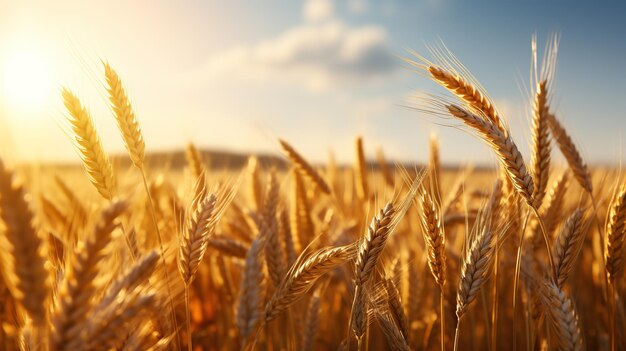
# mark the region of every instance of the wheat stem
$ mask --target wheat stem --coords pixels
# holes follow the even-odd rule
[[[178,331],[178,325],[173,298],[171,283],[169,278],[169,274],[165,257],[165,250],[162,238],[158,224],[151,194],[148,186],[146,174],[143,166],[140,170],[142,177],[143,185],[148,198],[150,215],[155,228],[157,234],[157,238],[160,248],[161,260],[162,266],[165,276],[168,293],[170,312],[172,316],[175,330]],[[179,336],[177,331],[176,333],[177,349],[180,349],[180,341]]]
[[[440,326],[441,332],[440,330],[441,346],[441,351],[445,351],[445,295],[445,283],[440,286]]]
[[[457,321],[457,326],[456,324],[454,343],[454,349],[452,350],[457,351],[458,349],[458,343],[460,335],[460,329],[461,321],[461,317],[459,317]]]
[[[516,337],[517,327],[516,323],[517,297],[517,293],[519,286],[519,282],[521,267],[521,260],[524,240],[524,235],[530,214],[530,208],[526,213],[525,217],[520,235],[520,239],[517,247],[517,251],[515,271],[514,281],[513,288],[513,304],[512,308],[513,312],[512,328],[513,332],[512,336],[513,344],[512,350],[515,351],[516,349]]]
[[[192,343],[192,338],[191,319],[190,315],[189,296],[189,285],[185,283],[184,290],[184,295],[186,311],[186,317],[187,337],[188,351],[192,351],[193,350]]]

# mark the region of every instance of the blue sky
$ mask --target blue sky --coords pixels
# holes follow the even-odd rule
[[[458,129],[436,125],[437,119],[403,107],[415,91],[444,92],[432,82],[408,69],[400,58],[409,56],[408,48],[428,57],[427,45],[443,42],[479,80],[506,116],[521,149],[526,153],[529,135],[527,102],[531,35],[536,32],[541,50],[550,32],[561,36],[553,105],[590,162],[618,162],[625,157],[621,151],[626,122],[624,111],[626,71],[626,5],[618,3],[575,4],[567,1],[376,1],[368,0],[248,1],[114,1],[101,3],[67,0],[49,3],[0,0],[0,70],[3,80],[0,97],[0,118],[8,137],[0,145],[0,153],[30,160],[72,160],[77,158],[63,129],[63,112],[58,92],[60,85],[74,89],[92,111],[106,148],[113,152],[124,150],[105,102],[99,60],[105,57],[124,79],[142,125],[148,149],[161,150],[181,147],[190,140],[203,147],[256,152],[278,152],[276,137],[286,138],[311,159],[324,160],[331,147],[340,160],[351,160],[354,136],[363,134],[370,156],[379,144],[391,158],[425,161],[429,134],[435,131],[441,138],[442,160],[447,163],[493,163],[490,152],[478,140]],[[28,100],[15,87],[15,67],[43,73],[31,78]],[[23,62],[31,62],[40,69],[29,69]]]

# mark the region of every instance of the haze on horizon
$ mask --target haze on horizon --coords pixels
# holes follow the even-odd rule
[[[561,34],[554,105],[589,163],[626,162],[622,142],[626,126],[624,107],[626,71],[626,4],[617,1],[584,5],[563,1],[510,3],[487,1],[474,4],[449,0],[345,0],[270,1],[262,3],[248,0],[168,2],[164,1],[102,2],[63,0],[52,2],[0,0],[0,154],[5,158],[23,161],[79,161],[72,144],[63,127],[65,114],[59,93],[63,85],[77,93],[91,112],[107,150],[120,153],[124,147],[106,103],[100,60],[107,60],[121,75],[143,130],[148,152],[180,149],[191,140],[201,148],[251,152],[278,153],[277,137],[287,139],[310,160],[323,161],[331,148],[340,161],[352,160],[354,136],[363,135],[368,155],[373,156],[378,144],[390,159],[421,162],[426,159],[429,133],[436,132],[440,138],[443,163],[495,163],[490,152],[475,138],[457,129],[438,125],[439,120],[405,107],[416,90],[441,93],[442,89],[409,69],[400,58],[410,56],[407,48],[428,56],[427,46],[443,42],[479,80],[504,113],[523,152],[527,152],[529,135],[528,90],[531,36],[536,32],[541,50],[549,33]]]

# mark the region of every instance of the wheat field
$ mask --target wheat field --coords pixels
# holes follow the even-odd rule
[[[101,141],[88,109],[68,86],[60,95],[66,109],[66,124],[84,169],[44,167],[12,167],[0,161],[0,245],[2,279],[0,283],[0,350],[530,350],[617,350],[626,348],[624,246],[626,231],[626,183],[617,169],[588,167],[563,119],[552,106],[557,40],[549,39],[544,60],[533,60],[534,74],[529,111],[531,157],[524,158],[505,118],[471,73],[445,51],[434,51],[431,60],[415,54],[405,60],[417,79],[430,79],[450,92],[446,95],[425,95],[418,99],[416,109],[465,129],[487,144],[498,168],[447,167],[436,136],[422,142],[431,152],[426,165],[403,165],[386,158],[381,148],[374,161],[365,158],[368,140],[356,137],[353,164],[310,163],[294,142],[277,138],[276,144],[285,152],[280,160],[250,156],[244,167],[219,167],[191,142],[186,151],[186,164],[180,169],[147,155],[140,124],[120,77],[108,63],[103,63],[102,72],[112,112],[131,163],[114,162]],[[551,159],[560,152],[566,162],[558,163]]]

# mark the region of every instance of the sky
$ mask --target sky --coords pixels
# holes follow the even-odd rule
[[[552,104],[589,163],[624,162],[623,136],[626,131],[626,75],[626,4],[618,2],[525,1],[381,0],[358,0],[254,1],[250,0],[132,1],[24,1],[0,0],[0,156],[20,161],[79,161],[68,133],[59,90],[64,86],[75,92],[91,112],[106,149],[111,152],[123,152],[123,144],[106,101],[101,60],[107,60],[121,76],[142,127],[148,152],[180,149],[191,141],[201,148],[279,154],[278,137],[288,140],[311,161],[325,161],[331,149],[340,161],[352,161],[354,138],[363,135],[367,154],[373,156],[379,146],[391,160],[424,162],[427,158],[429,134],[436,133],[440,137],[442,161],[446,164],[493,163],[494,159],[487,147],[465,130],[449,126],[450,122],[408,108],[416,92],[445,93],[441,88],[406,65],[402,58],[412,58],[411,50],[429,58],[429,46],[444,44],[477,78],[504,115],[522,152],[528,155],[530,134],[529,85],[532,35],[537,34],[540,55],[549,35],[556,33],[561,36]]]

